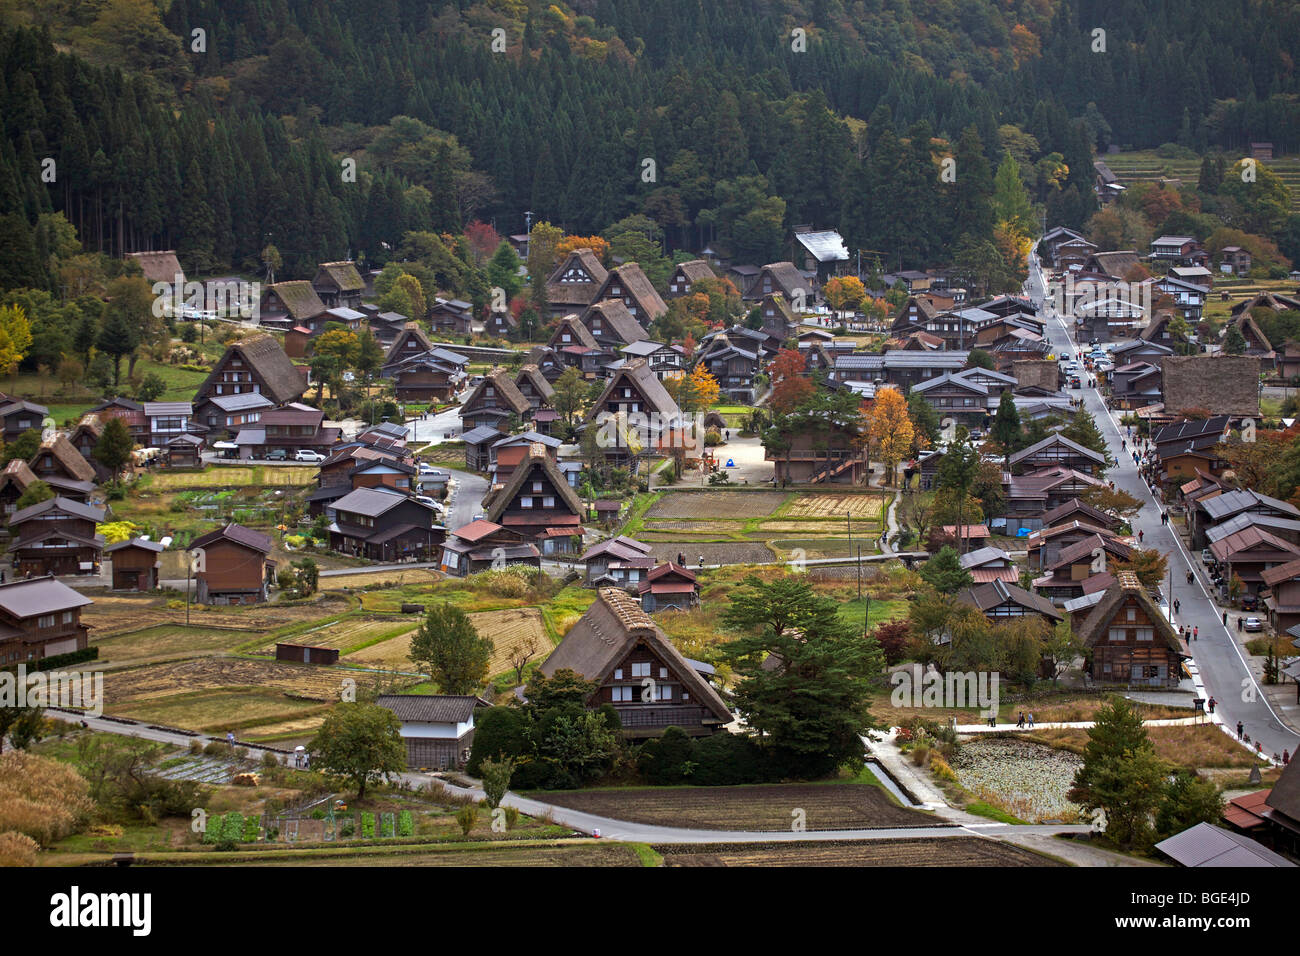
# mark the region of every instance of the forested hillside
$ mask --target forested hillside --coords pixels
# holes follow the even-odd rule
[[[355,4],[338,0],[45,0],[0,6],[0,286],[55,286],[49,260],[54,241],[40,214],[63,211],[87,249],[110,253],[173,246],[196,272],[255,267],[261,247],[272,240],[284,257],[283,277],[303,276],[320,260],[353,255],[381,264],[409,229],[456,233],[476,217],[506,233],[523,230],[523,211],[586,235],[638,211],[657,221],[671,247],[714,242],[737,256],[761,261],[781,254],[782,235],[795,222],[839,227],[855,247],[888,250],[915,267],[953,250],[967,231],[935,176],[917,175],[916,160],[961,150],[994,169],[1009,149],[1052,220],[1080,226],[1093,211],[1091,150],[1110,144],[1240,148],[1249,140],[1269,139],[1279,151],[1300,149],[1300,95],[1290,51],[1300,49],[1300,14],[1294,4],[1246,0],[888,2],[691,0],[579,0],[559,5],[533,0],[381,0]],[[491,49],[494,29],[504,30],[504,52]],[[1105,30],[1105,52],[1095,52],[1094,29]],[[357,162],[355,182],[344,173],[348,158]]]

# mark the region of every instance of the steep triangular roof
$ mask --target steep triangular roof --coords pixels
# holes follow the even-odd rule
[[[619,299],[606,299],[595,303],[582,314],[581,323],[596,340],[614,338],[618,341],[627,344],[650,338],[645,329],[630,312],[625,304]],[[599,323],[600,333],[595,329]]]
[[[293,280],[270,285],[264,290],[263,296],[272,291],[277,295],[294,321],[299,322],[319,316],[326,311],[326,307],[308,280]]]
[[[591,248],[584,248],[572,250],[567,257],[557,265],[546,282],[547,300],[551,305],[570,306],[576,305],[585,307],[591,303],[609,274]],[[572,273],[582,274],[586,279],[564,281]]]
[[[548,453],[545,446],[539,443],[530,444],[526,459],[514,468],[508,481],[499,491],[493,493],[491,503],[486,513],[486,520],[499,524],[505,511],[518,494],[526,481],[533,480],[531,476],[539,469],[555,489],[556,493],[568,508],[581,520],[585,510],[577,493],[570,485]]]
[[[634,262],[628,262],[609,272],[595,297],[595,301],[626,295],[631,296],[641,309],[635,318],[647,325],[653,320],[667,311],[667,306],[640,266]],[[616,296],[609,290],[618,283],[623,291]]]
[[[320,264],[316,279],[320,278],[323,272],[340,291],[360,291],[364,289],[364,281],[356,267],[355,262],[348,260],[344,261],[329,262]]]
[[[717,277],[707,261],[703,259],[695,259],[677,264],[673,274],[680,273],[687,282],[691,284],[704,279],[712,279]]]
[[[523,381],[527,380],[540,395],[544,402],[549,402],[554,393],[554,389],[536,364],[526,363],[520,367],[520,371],[515,380],[517,386],[521,386]]]
[[[662,383],[643,359],[636,359],[629,362],[613,375],[597,400],[591,406],[588,412],[588,421],[601,410],[614,390],[625,380],[630,380],[645,400],[652,406],[652,410],[671,417],[681,416],[680,409],[664,387]]]
[[[501,367],[496,367],[486,374],[483,380],[466,400],[462,408],[470,407],[490,386],[496,389],[496,397],[501,401],[494,404],[503,405],[517,414],[523,415],[531,408],[531,404],[519,390],[507,370]]]
[[[719,725],[730,723],[734,718],[718,692],[700,676],[634,598],[621,589],[600,588],[597,599],[540,667],[541,672],[549,677],[561,669],[570,669],[591,681],[603,682],[618,663],[639,644],[644,644],[660,659],[670,666],[675,675],[689,690],[692,702],[706,708]]]
[[[1174,628],[1132,571],[1122,570],[1115,575],[1115,580],[1106,590],[1078,630],[1078,635],[1089,648],[1093,647],[1099,638],[1106,633],[1122,602],[1130,598],[1135,600],[1153,626],[1160,640],[1176,652],[1184,653],[1182,644]]]
[[[417,323],[407,323],[394,339],[385,356],[384,364],[389,365],[405,357],[432,350],[433,346],[427,335]],[[410,348],[405,344],[410,340],[414,340],[417,344],[417,348]]]
[[[561,336],[567,330],[573,340],[567,345],[578,345],[588,349],[593,349],[598,347],[596,339],[575,313],[565,316],[558,321],[556,328],[547,344],[551,348],[556,349],[567,347],[562,341]]]
[[[239,355],[249,368],[261,379],[262,391],[277,405],[293,402],[303,395],[306,383],[303,376],[276,339],[268,334],[260,334],[231,344],[198,390],[195,399],[215,394],[216,379],[233,355]]]
[[[29,462],[29,466],[35,471],[35,463],[46,454],[51,454],[69,478],[80,481],[94,482],[96,477],[95,470],[63,434],[56,434],[54,438],[43,444]]]

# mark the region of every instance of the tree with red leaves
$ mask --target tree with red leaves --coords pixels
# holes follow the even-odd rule
[[[809,378],[804,375],[805,368],[804,359],[795,349],[781,349],[768,367],[769,377],[773,387],[769,405],[774,412],[781,415],[788,414],[808,400],[815,390],[815,386]]]

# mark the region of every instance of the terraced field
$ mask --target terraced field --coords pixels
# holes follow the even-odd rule
[[[1163,177],[1180,179],[1184,184],[1194,186],[1199,178],[1200,158],[1184,159],[1170,159],[1159,157],[1152,149],[1114,154],[1102,157],[1123,185],[1147,181],[1153,182]],[[1283,180],[1290,190],[1293,210],[1300,211],[1300,156],[1286,156],[1262,163]],[[1229,156],[1230,165],[1236,158]]]

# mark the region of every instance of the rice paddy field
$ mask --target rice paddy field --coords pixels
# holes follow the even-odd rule
[[[655,557],[676,559],[679,553],[692,565],[703,555],[705,564],[849,557],[861,547],[865,553],[876,553],[890,496],[872,490],[828,490],[820,493],[734,490],[722,491],[669,490],[661,493],[644,513],[634,518],[624,531],[652,546]]]

